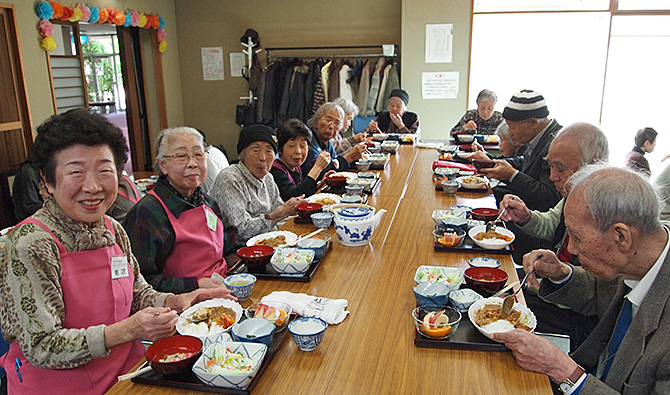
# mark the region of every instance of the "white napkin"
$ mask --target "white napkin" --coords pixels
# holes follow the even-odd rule
[[[280,302],[289,304],[294,312],[302,316],[309,317],[316,317],[320,318],[330,325],[338,324],[342,322],[350,312],[345,310],[349,302],[345,299],[331,299],[318,297],[305,294],[298,294],[285,291],[276,291],[261,298],[261,303]]]

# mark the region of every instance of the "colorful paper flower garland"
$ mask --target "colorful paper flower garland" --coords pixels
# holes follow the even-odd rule
[[[36,12],[40,20],[38,27],[40,34],[43,38],[40,44],[41,48],[46,51],[52,51],[56,49],[57,45],[53,36],[54,27],[50,21],[52,19],[74,22],[107,23],[127,27],[134,27],[157,30],[157,37],[159,44],[158,48],[161,53],[165,51],[167,46],[166,35],[164,28],[165,22],[163,18],[157,15],[140,13],[136,11],[129,11],[125,13],[118,9],[110,8],[101,8],[80,3],[73,7],[64,6],[54,1],[41,1],[36,8]]]

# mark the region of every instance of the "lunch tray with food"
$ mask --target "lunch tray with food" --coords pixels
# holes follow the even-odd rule
[[[347,191],[343,188],[345,187],[339,188],[333,188],[329,186],[327,186],[323,188],[322,192],[326,193],[339,194],[343,194]],[[373,182],[370,188],[366,190],[365,188],[363,192],[363,193],[369,195],[371,195],[374,191],[376,187],[380,184],[380,177],[378,176],[376,177],[375,177]],[[373,167],[370,168],[373,169]]]
[[[415,327],[414,334],[414,344],[419,347],[457,349],[479,350],[488,351],[508,351],[504,344],[498,343],[489,339],[478,331],[468,318],[467,312],[464,312],[458,327],[452,335],[445,339],[435,339],[422,335]]]
[[[132,379],[132,382],[151,385],[183,389],[215,393],[239,395],[249,395],[258,382],[285,340],[290,334],[288,330],[283,330],[274,334],[272,342],[260,367],[248,387],[244,388],[226,388],[209,385],[204,383],[190,370],[180,375],[165,376],[153,370],[147,372]],[[291,314],[290,319],[291,321],[297,317],[295,314]],[[244,315],[241,320],[245,319]]]
[[[481,247],[474,243],[474,242],[469,236],[465,236],[460,244],[452,246],[445,246],[436,241],[433,242],[435,251],[442,252],[465,251],[484,251],[488,253],[498,254],[502,253],[509,254],[513,249],[511,244],[503,249],[497,250],[486,249]],[[436,226],[436,229],[439,230],[440,228]]]
[[[442,183],[443,181],[452,180],[457,178],[457,174],[451,177],[444,175],[433,175],[433,181],[435,186],[435,190],[442,192],[443,190]],[[486,192],[490,189],[488,185],[483,185],[482,187],[474,189],[465,188],[461,186],[458,190],[462,192]]]
[[[263,267],[257,270],[251,270],[240,260],[228,269],[228,275],[240,273],[250,273],[259,278],[271,279],[295,282],[309,282],[316,270],[332,248],[333,243],[331,239],[326,245],[326,249],[320,259],[313,261],[303,275],[283,275],[277,272],[273,267],[271,263],[268,263]]]

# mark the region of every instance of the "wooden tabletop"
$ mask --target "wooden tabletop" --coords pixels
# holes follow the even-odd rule
[[[437,157],[437,151],[402,145],[397,154],[392,156],[389,164],[381,174],[381,183],[370,197],[368,204],[387,210],[369,245],[361,247],[347,247],[335,241],[331,252],[326,256],[309,283],[301,283],[259,279],[250,299],[241,303],[245,308],[273,291],[287,291],[348,300],[350,314],[341,324],[329,326],[317,351],[301,352],[290,338],[285,341],[253,390],[254,394],[389,394],[393,393],[496,394],[552,394],[547,376],[526,371],[518,367],[511,352],[480,351],[421,348],[414,345],[414,327],[410,314],[415,305],[413,278],[418,265],[467,267],[467,259],[485,254],[465,252],[434,252],[431,233],[434,227],[431,217],[432,210],[462,203],[474,207],[495,207],[495,202],[490,192],[459,192],[455,198],[433,188],[431,164]],[[109,394],[145,393],[150,394],[194,394],[198,392],[125,382],[114,385]],[[510,276],[509,283],[518,280],[510,255],[504,254],[490,255],[502,262],[502,267]],[[312,225],[296,224],[290,219],[283,228],[304,235],[314,230]],[[336,239],[333,227],[327,231]]]

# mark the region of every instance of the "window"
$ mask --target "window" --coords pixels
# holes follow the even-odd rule
[[[610,164],[623,166],[625,154],[632,149],[634,136],[638,129],[648,126],[653,127],[659,132],[657,150],[647,155],[653,174],[659,174],[665,164],[659,163],[670,151],[666,149],[668,122],[664,113],[666,98],[664,94],[670,87],[670,58],[667,54],[670,47],[670,10],[670,2],[657,0],[620,0],[617,8],[611,9],[609,0],[560,1],[540,0],[475,0],[472,31],[471,63],[469,87],[469,108],[474,108],[476,96],[481,89],[492,89],[500,99],[495,109],[502,110],[511,96],[520,89],[533,89],[545,95],[551,115],[564,125],[581,120],[600,125],[608,137],[610,145]]]

